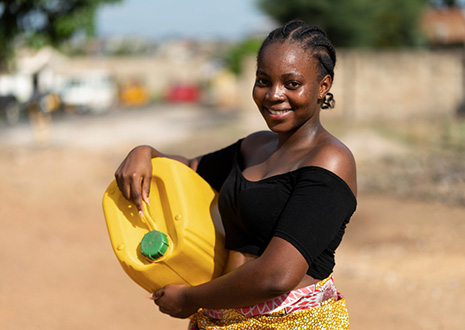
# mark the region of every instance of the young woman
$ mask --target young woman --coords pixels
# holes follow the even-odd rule
[[[141,211],[143,201],[147,201],[151,176],[151,158],[163,156],[177,159],[195,170],[220,193],[219,208],[226,234],[226,247],[230,252],[224,275],[210,282],[198,286],[170,285],[150,295],[161,311],[175,317],[184,318],[192,316],[190,329],[285,329],[307,327],[313,329],[347,329],[349,325],[345,300],[336,289],[331,275],[335,264],[334,255],[356,206],[357,183],[355,161],[349,149],[323,127],[320,121],[320,110],[334,105],[331,89],[336,59],[335,50],[322,30],[299,21],[291,21],[283,27],[272,31],[264,41],[258,53],[256,79],[252,96],[270,130],[254,133],[221,150],[192,159],[164,154],[149,146],[141,146],[132,150],[116,171],[117,182],[125,197],[133,201]]]

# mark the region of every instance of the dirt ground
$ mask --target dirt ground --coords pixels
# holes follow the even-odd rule
[[[212,113],[206,110],[180,108],[175,111],[157,110],[120,113],[114,115],[56,120],[53,124],[48,141],[35,142],[29,124],[25,123],[15,128],[0,127],[0,275],[0,328],[13,330],[36,329],[186,329],[187,321],[174,319],[159,313],[144,291],[129,279],[118,263],[111,248],[101,208],[101,198],[118,164],[133,145],[141,143],[160,145],[165,151],[180,152],[191,155],[213,149],[231,142],[260,125],[257,121],[228,114]],[[349,225],[342,244],[337,253],[337,264],[334,275],[338,289],[347,297],[352,329],[451,329],[463,329],[465,322],[464,310],[465,280],[465,207],[398,197],[384,193],[371,194],[361,188],[358,210]]]

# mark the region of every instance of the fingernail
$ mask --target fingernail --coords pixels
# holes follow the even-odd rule
[[[154,300],[153,293],[149,293],[147,296],[148,299],[153,300]]]
[[[144,215],[143,211],[141,209],[139,212],[140,217],[143,217]]]

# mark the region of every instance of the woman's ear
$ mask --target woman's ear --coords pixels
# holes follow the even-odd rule
[[[324,98],[329,91],[332,85],[332,79],[330,75],[328,74],[327,73],[321,80],[319,84],[319,99],[324,99]]]

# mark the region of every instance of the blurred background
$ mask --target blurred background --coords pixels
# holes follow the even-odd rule
[[[261,42],[270,30],[296,17],[325,29],[336,48],[338,57],[333,88],[337,108],[322,113],[323,124],[353,150],[358,163],[359,205],[337,255],[335,277],[338,288],[348,299],[352,329],[462,329],[465,322],[463,296],[465,292],[465,160],[465,1],[425,0],[307,0],[165,1],[121,0],[0,0],[0,263],[0,329],[185,329],[188,322],[161,315],[142,290],[125,275],[112,251],[101,209],[101,198],[122,158],[137,144],[150,144],[165,152],[193,156],[215,150],[265,126],[250,97],[255,75],[255,56]]]

